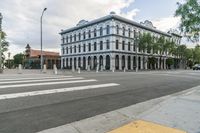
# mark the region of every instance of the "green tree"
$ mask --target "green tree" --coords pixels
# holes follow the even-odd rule
[[[199,4],[198,0],[186,0],[186,2],[184,4],[178,3],[178,8],[175,13],[175,16],[179,16],[181,19],[180,29],[185,35],[190,40],[194,42],[198,42],[199,41],[200,33],[200,2]]]
[[[9,44],[6,40],[6,33],[2,31],[1,34],[1,43],[2,49],[1,50],[3,63],[5,59],[5,57],[4,53],[7,51],[8,51]]]
[[[17,64],[23,64],[24,60],[24,54],[20,53],[18,54],[17,54],[13,57],[14,61],[15,67],[19,65]]]

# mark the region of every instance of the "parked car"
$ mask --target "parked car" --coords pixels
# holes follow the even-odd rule
[[[196,64],[193,66],[193,70],[200,70],[200,64]]]

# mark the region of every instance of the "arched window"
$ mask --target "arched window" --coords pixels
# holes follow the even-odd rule
[[[128,35],[130,38],[131,34],[131,31],[129,27],[128,31]]]
[[[91,38],[91,31],[89,29],[88,33],[88,37]]]
[[[97,36],[96,31],[96,27],[94,30],[94,37],[96,37]]]
[[[91,43],[89,43],[88,46],[88,51],[91,51]]]
[[[68,54],[68,47],[66,47],[66,54]]]
[[[104,35],[103,34],[103,29],[104,28],[100,27],[100,36]]]
[[[116,33],[119,34],[119,26],[117,24],[116,29]]]
[[[125,41],[122,41],[122,50],[125,50]]]
[[[83,48],[83,52],[87,51],[86,50],[86,45],[84,43]]]
[[[83,39],[86,39],[86,33],[84,31],[83,35]]]
[[[76,34],[74,34],[74,41],[76,41]]]
[[[128,51],[132,50],[131,49],[131,45],[129,41],[128,43]]]
[[[74,47],[74,53],[76,53],[76,44]]]
[[[123,27],[123,36],[125,36],[125,27]]]
[[[100,50],[103,50],[103,41],[100,41]]]
[[[110,26],[108,24],[106,28],[106,33],[109,34],[110,34]]]
[[[109,49],[110,49],[110,43],[108,39],[106,42],[106,48]]]
[[[120,41],[116,40],[116,49],[119,49],[119,42]]]
[[[79,52],[81,52],[81,46],[79,44]]]
[[[81,39],[81,33],[79,33],[79,42]]]
[[[94,51],[98,50],[97,49],[97,45],[95,41],[94,43]]]
[[[70,42],[72,42],[72,35],[70,35]]]

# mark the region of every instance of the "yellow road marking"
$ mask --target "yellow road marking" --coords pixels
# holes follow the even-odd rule
[[[110,132],[107,133],[185,133],[187,132],[176,129],[167,127],[153,123],[145,121],[139,120],[138,121],[132,122],[126,125],[114,130]]]

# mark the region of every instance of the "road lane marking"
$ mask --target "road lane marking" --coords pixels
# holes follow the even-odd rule
[[[54,76],[56,77],[50,76],[47,77],[42,77],[28,78],[29,77],[25,78],[27,77],[21,78],[16,77],[14,78],[9,78],[5,79],[4,77],[4,79],[0,79],[0,83],[2,81],[14,81],[27,80],[41,79],[50,79],[63,78],[69,78],[74,76],[56,76],[58,77]]]
[[[22,87],[37,86],[52,85],[61,84],[76,83],[89,82],[98,81],[94,79],[89,79],[91,80],[81,80],[67,81],[56,82],[52,82],[38,83],[34,83],[24,84],[10,85],[4,85],[0,86],[0,89],[9,88]]]
[[[54,81],[70,80],[85,79],[82,77],[76,77],[72,78],[63,78],[49,79],[42,79],[38,80],[40,79],[35,80],[31,80],[17,81],[12,81],[0,82],[0,84],[7,84],[20,83],[36,82],[41,82]]]
[[[91,85],[85,86],[74,87],[66,88],[54,89],[48,90],[36,91],[26,92],[18,93],[10,94],[6,94],[0,95],[0,100],[10,99],[22,97],[34,96],[41,95],[52,94],[57,93],[68,92],[72,91],[85,90],[90,89],[101,88],[108,87],[117,86],[120,84],[112,83],[108,83],[106,84]]]

